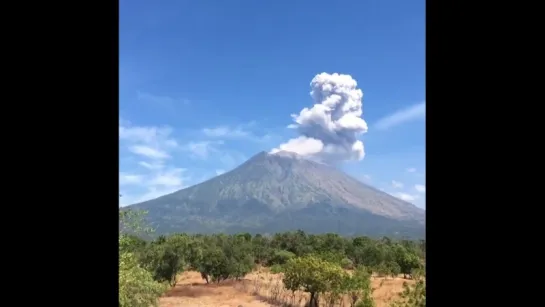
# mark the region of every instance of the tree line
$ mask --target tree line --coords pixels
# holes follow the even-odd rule
[[[308,234],[301,230],[274,234],[269,236],[245,233],[230,235],[223,234],[205,235],[174,234],[167,236],[160,236],[150,242],[143,239],[138,235],[149,230],[142,228],[142,212],[122,211],[120,215],[120,293],[120,306],[125,307],[149,306],[156,304],[157,298],[169,288],[175,286],[177,275],[186,270],[198,271],[207,283],[219,283],[226,280],[240,280],[258,266],[265,266],[275,273],[283,273],[283,284],[286,289],[294,291],[298,290],[308,292],[310,297],[308,306],[317,307],[321,296],[326,293],[329,306],[342,295],[348,295],[351,299],[350,306],[367,307],[375,306],[371,296],[370,280],[373,273],[379,276],[397,276],[401,274],[404,278],[418,280],[412,287],[406,286],[400,300],[394,302],[395,306],[425,306],[425,285],[422,277],[425,271],[425,240],[416,241],[408,240],[392,240],[386,237],[375,239],[363,236],[349,238],[330,233],[317,235]]]

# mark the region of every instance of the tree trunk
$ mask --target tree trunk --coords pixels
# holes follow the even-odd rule
[[[357,295],[353,294],[352,293],[351,298],[350,307],[355,307],[356,305],[357,300],[358,302],[359,297]]]
[[[317,297],[316,292],[310,292],[310,298],[309,302],[308,307],[318,307],[318,295]]]
[[[201,276],[204,280],[205,278],[206,284],[209,284],[209,279],[207,274],[203,273],[201,273]]]

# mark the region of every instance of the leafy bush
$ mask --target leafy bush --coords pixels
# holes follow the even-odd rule
[[[416,284],[409,286],[405,281],[403,285],[404,290],[401,294],[399,299],[395,301],[391,304],[391,307],[426,307],[426,288],[424,280],[420,280],[415,283]]]
[[[201,273],[203,277],[207,282],[211,281],[218,282],[232,278],[238,279],[242,278],[254,268],[254,258],[251,256],[250,251],[251,246],[243,244],[239,241],[238,244],[229,240],[232,240],[228,238],[218,237],[216,241],[217,245],[206,246],[202,252],[202,257],[196,265],[196,267]]]
[[[342,292],[348,294],[351,300],[351,306],[370,307],[374,307],[374,302],[372,298],[371,278],[371,274],[366,267],[360,266],[355,271],[352,275],[346,275],[342,287]]]
[[[309,307],[318,307],[318,295],[325,292],[331,291],[340,290],[346,278],[347,274],[340,266],[334,264],[313,256],[306,256],[292,259],[286,263],[284,277],[283,281],[286,288],[293,291],[300,290],[310,293]]]
[[[342,262],[345,257],[344,255],[337,251],[323,251],[318,253],[314,253],[313,255],[325,261],[332,263],[337,264],[340,266],[342,265]]]
[[[270,267],[270,272],[274,274],[278,274],[284,272],[284,268],[283,266],[278,264],[275,264]]]
[[[397,277],[401,272],[401,268],[398,263],[394,261],[391,261],[387,263],[388,270],[391,277]]]
[[[348,258],[343,258],[340,262],[342,268],[345,269],[353,269],[354,267],[353,261]]]
[[[146,263],[146,269],[153,273],[153,276],[156,281],[163,282],[167,282],[172,286],[176,285],[176,275],[183,270],[185,263],[183,256],[182,246],[178,246],[172,240],[168,240],[163,243],[151,245],[146,252],[143,258],[144,263]]]
[[[132,253],[124,253],[120,255],[119,270],[119,307],[142,307],[157,306],[158,297],[167,289],[166,285],[158,283],[153,279],[152,274],[138,265],[136,258]]]
[[[268,261],[269,265],[273,265],[277,264],[282,265],[286,263],[291,259],[292,259],[296,256],[294,253],[284,250],[275,250],[269,262]]]
[[[401,273],[406,277],[406,275],[410,275],[413,269],[419,269],[422,267],[420,259],[415,253],[407,249],[403,246],[397,245],[395,249],[395,262],[399,265]]]
[[[140,266],[137,257],[133,252],[141,251],[145,244],[134,238],[133,234],[143,231],[142,220],[143,212],[128,211],[124,211],[119,214],[120,229],[119,238],[119,307],[143,307],[156,306],[159,297],[166,289],[165,285],[155,281],[151,273]]]

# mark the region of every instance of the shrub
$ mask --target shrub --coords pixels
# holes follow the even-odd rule
[[[120,255],[119,270],[119,307],[142,307],[157,306],[158,297],[167,289],[167,285],[156,282],[153,278],[151,273],[139,266],[136,259],[132,253],[124,253]]]
[[[342,270],[340,266],[334,264],[313,256],[306,256],[304,257],[291,259],[285,266],[285,272],[283,281],[287,289],[292,291],[301,290],[310,294],[309,307],[318,307],[318,295],[327,292],[332,292],[340,290],[345,279],[348,274]]]
[[[424,280],[420,280],[410,287],[405,281],[403,285],[404,290],[401,294],[399,299],[395,301],[391,304],[391,307],[426,307],[426,286]]]
[[[270,260],[269,261],[269,265],[272,265],[277,264],[282,265],[286,263],[291,259],[292,259],[296,256],[294,253],[284,250],[278,250],[273,253],[273,254]]]
[[[275,264],[270,267],[271,274],[272,273],[276,274],[284,272],[284,270],[283,266],[278,264]]]
[[[354,264],[353,264],[352,260],[351,260],[347,258],[343,258],[340,263],[342,268],[345,269],[352,269],[354,268]]]

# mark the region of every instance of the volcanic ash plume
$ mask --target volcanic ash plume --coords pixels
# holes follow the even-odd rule
[[[304,156],[308,156],[322,161],[335,162],[345,160],[361,160],[364,156],[364,145],[357,137],[368,130],[367,124],[362,118],[362,106],[363,92],[357,88],[357,83],[350,75],[321,73],[315,76],[310,84],[312,89],[310,93],[315,103],[313,107],[302,109],[298,115],[291,115],[295,123],[288,126],[297,130],[300,136],[289,141],[272,150],[272,153],[282,150],[294,152]]]

